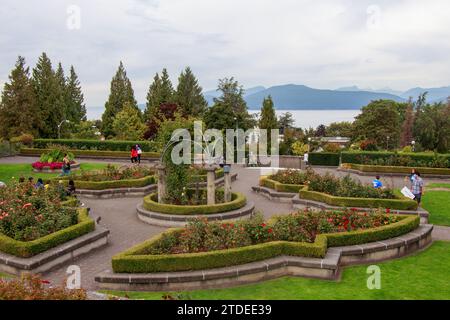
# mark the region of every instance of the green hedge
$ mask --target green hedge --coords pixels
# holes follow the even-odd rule
[[[0,233],[0,251],[9,254],[19,257],[26,258],[31,257],[38,254],[86,234],[95,230],[95,223],[88,215],[88,210],[84,208],[85,209],[79,209],[79,223],[67,228],[35,240],[27,242],[15,240]]]
[[[120,188],[135,188],[144,187],[156,183],[156,176],[148,176],[143,178],[137,179],[122,180],[108,181],[90,181],[74,180],[75,186],[77,189],[94,190],[100,190]],[[53,181],[63,181],[64,185],[67,186],[69,181],[70,177],[62,177],[58,178],[54,178]]]
[[[260,186],[267,187],[265,188],[273,189],[279,192],[297,193],[305,186],[303,185],[287,184],[283,184],[277,181],[270,179],[266,176],[264,176],[260,178]]]
[[[299,191],[299,196],[303,199],[316,201],[325,203],[333,206],[346,207],[374,208],[387,208],[399,210],[416,210],[418,206],[417,202],[406,198],[402,199],[387,199],[365,198],[339,197],[319,192],[313,191],[309,191],[307,187],[305,187]]]
[[[71,197],[69,198],[65,201],[61,202],[62,205],[68,207],[77,207],[78,205],[78,199],[74,197]]]
[[[155,143],[151,141],[122,141],[108,140],[104,141],[96,140],[72,139],[35,139],[33,142],[33,146],[36,148],[47,148],[49,144],[55,144],[67,146],[68,148],[80,150],[91,150],[114,151],[130,151],[132,146],[139,144],[144,152],[149,152],[156,151],[155,147]]]
[[[115,273],[134,273],[167,272],[209,269],[243,264],[267,259],[283,255],[314,257],[324,257],[326,252],[326,237],[319,235],[313,243],[279,241],[225,250],[220,250],[200,253],[152,255],[145,254],[145,250],[160,240],[162,235],[159,235],[146,242],[117,255],[112,258],[112,267]],[[180,232],[180,229],[168,230],[168,232]]]
[[[75,157],[85,156],[94,157],[104,158],[111,157],[126,158],[130,158],[130,151],[108,151],[86,150],[68,150],[73,153]],[[21,148],[20,154],[25,155],[34,155],[39,156],[43,153],[50,151],[49,149],[25,148]],[[159,158],[161,154],[154,152],[142,152],[142,159],[151,158]]]
[[[420,224],[420,217],[417,215],[411,215],[409,216],[398,216],[402,220],[396,223],[367,230],[360,230],[347,233],[335,233],[327,234],[328,246],[330,247],[354,245],[359,244],[379,241],[403,235],[416,229]]]
[[[181,215],[205,215],[225,212],[239,209],[245,206],[247,202],[246,198],[243,194],[236,192],[232,192],[232,200],[231,202],[215,204],[216,205],[182,205],[162,204],[157,202],[157,193],[150,194],[144,198],[144,208],[149,211],[166,214]]]
[[[313,165],[324,166],[339,166],[340,162],[340,153],[321,152],[319,153],[309,153],[308,158],[308,160],[309,164]]]
[[[328,247],[352,245],[384,240],[405,234],[417,228],[420,222],[420,216],[398,216],[402,220],[392,224],[371,229],[335,234],[324,234],[316,236],[315,243],[277,241],[238,248],[198,253],[150,255],[148,249],[160,241],[163,234],[158,235],[149,240],[113,257],[112,264],[113,271],[117,273],[137,273],[168,272],[200,270],[232,266],[263,260],[283,255],[320,258],[324,258]],[[170,229],[168,233],[180,233],[183,229]]]
[[[382,159],[387,159],[395,155],[405,156],[417,161],[430,161],[435,158],[435,154],[429,153],[406,153],[384,152],[373,152],[365,151],[367,152],[359,151],[358,152],[352,151],[346,151],[341,153],[342,163],[350,163],[361,164],[361,157],[365,157],[371,160]],[[439,158],[443,158],[450,161],[450,154],[439,154],[437,155]]]
[[[446,175],[450,175],[450,169],[442,168],[417,167],[392,166],[365,165],[352,163],[345,163],[341,165],[345,167],[347,166],[354,170],[357,170],[362,172],[385,173],[397,173],[410,174],[413,168],[417,170],[422,174]]]

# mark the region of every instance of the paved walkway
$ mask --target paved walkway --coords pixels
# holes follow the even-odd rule
[[[138,220],[136,213],[136,206],[141,202],[143,198],[126,198],[97,200],[80,198],[85,205],[91,208],[92,215],[101,217],[100,224],[109,229],[111,233],[108,245],[59,268],[59,269],[43,276],[55,284],[61,284],[66,276],[65,271],[68,265],[75,264],[81,267],[82,287],[88,290],[98,289],[94,280],[95,275],[111,268],[111,257],[165,230],[165,228],[151,226]],[[255,202],[256,210],[268,218],[275,214],[287,214],[294,211],[291,204],[275,202],[253,192],[250,188],[257,184],[262,171],[258,169],[246,168],[237,165],[232,168],[233,173],[238,173],[238,178],[233,184],[233,190],[244,193],[250,201]],[[435,226],[433,233],[433,239],[450,241],[450,227]],[[9,158],[0,158],[0,163],[30,163],[38,159],[33,157],[13,157]],[[389,184],[394,187],[402,187],[404,183],[403,177],[386,178]],[[320,168],[316,170],[321,173],[330,172],[339,175],[344,174],[333,169],[326,169]],[[372,177],[362,177],[351,174],[365,183],[370,183]],[[106,162],[99,160],[84,159],[79,162]],[[442,180],[435,180],[441,183]]]

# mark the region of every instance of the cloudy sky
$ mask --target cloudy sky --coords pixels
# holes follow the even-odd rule
[[[246,87],[261,85],[267,86],[291,83],[302,84],[318,88],[335,88],[352,85],[376,88],[389,87],[400,90],[418,86],[429,87],[450,85],[450,0],[355,1],[351,0],[97,0],[2,0],[0,10],[0,86],[6,81],[18,55],[24,55],[29,65],[33,67],[40,53],[45,50],[55,64],[61,61],[66,69],[73,63],[81,80],[88,106],[102,106],[107,98],[110,81],[121,59],[124,63],[133,84],[138,102],[144,102],[147,89],[155,72],[167,67],[175,83],[179,72],[186,66],[190,66],[206,90],[216,88],[218,78],[233,76]]]

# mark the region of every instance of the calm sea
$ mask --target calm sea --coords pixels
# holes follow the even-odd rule
[[[311,127],[315,128],[321,124],[327,125],[333,122],[349,121],[353,121],[356,116],[360,113],[360,110],[276,110],[277,116],[283,113],[290,112],[295,120],[295,127],[307,128]],[[89,120],[101,119],[101,116],[104,110],[104,107],[87,107],[87,116]],[[249,110],[250,113],[259,113],[259,110]]]

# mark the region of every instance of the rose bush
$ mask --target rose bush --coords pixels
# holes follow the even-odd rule
[[[192,221],[179,233],[165,233],[159,241],[148,250],[147,254],[175,254],[205,252],[216,250],[222,250],[241,247],[273,241],[313,242],[318,234],[355,231],[387,225],[399,221],[398,217],[381,211],[365,212],[359,212],[351,209],[344,211],[313,211],[307,210],[279,217],[272,223],[264,222],[263,215],[257,215],[250,219],[233,222],[209,222],[205,219],[196,219]]]
[[[283,184],[291,184],[302,185],[306,183],[314,174],[314,171],[310,170],[304,171],[295,170],[291,169],[286,169],[288,170],[279,170],[276,174],[269,176],[269,179],[279,182]]]
[[[0,188],[0,233],[19,241],[29,241],[37,239],[68,227],[78,223],[78,214],[75,208],[64,207],[61,203],[64,198],[64,192],[61,192],[61,186],[36,189],[32,184],[26,183],[12,184],[5,188]]]
[[[147,176],[154,175],[154,170],[145,166],[136,166],[123,168],[119,168],[116,166],[108,164],[106,168],[101,170],[95,171],[86,171],[82,170],[78,173],[70,175],[70,179],[81,181],[91,181],[95,182],[108,181],[113,181],[134,179],[138,179],[143,178]]]

